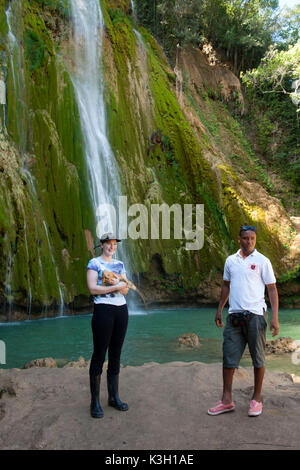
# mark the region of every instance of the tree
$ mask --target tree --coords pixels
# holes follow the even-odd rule
[[[279,28],[277,33],[274,39],[278,46],[282,49],[287,49],[289,45],[295,45],[300,39],[300,3],[293,8],[286,8],[283,14],[279,20]]]
[[[277,20],[276,9],[278,5],[278,0],[158,0],[154,2],[149,0],[135,0],[138,14],[138,20],[154,34],[165,50],[170,59],[174,58],[177,44],[182,45],[189,43],[198,46],[206,42],[211,43],[214,48],[224,52],[227,57],[234,65],[234,72],[238,75],[240,70],[244,70],[258,65],[265,52],[273,41],[272,37],[278,24]]]
[[[300,122],[298,117],[300,109],[300,40],[293,46],[289,46],[288,50],[279,50],[275,44],[271,46],[257,68],[242,74],[242,80],[246,86],[246,95],[250,104],[248,117],[249,123],[255,130],[257,144],[271,168],[280,170],[280,175],[288,180],[290,185],[294,188],[295,194],[299,195],[300,181]]]
[[[244,70],[257,65],[272,42],[272,36],[276,28],[277,22],[276,8],[279,6],[277,0],[272,1],[264,0],[206,0],[203,4],[203,15],[208,20],[205,25],[204,34],[216,49],[223,50],[232,63],[235,74],[239,75],[240,70]]]
[[[242,79],[246,86],[252,86],[258,89],[263,93],[282,93],[290,96],[298,111],[300,110],[300,40],[293,46],[289,46],[288,50],[279,51],[273,44],[268,51],[257,68],[242,75]]]

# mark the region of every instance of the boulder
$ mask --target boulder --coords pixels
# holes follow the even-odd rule
[[[266,342],[266,353],[269,354],[277,354],[290,353],[296,351],[297,347],[298,347],[294,341],[291,337],[280,337],[280,338]]]
[[[51,357],[49,358],[39,358],[31,361],[27,363],[23,366],[23,369],[28,369],[34,367],[44,367],[53,368],[57,367],[56,361],[52,358]]]
[[[90,362],[91,361],[85,361],[85,359],[84,358],[80,356],[77,361],[73,361],[69,362],[68,363],[64,365],[64,368],[70,367],[79,368],[85,368],[89,366]]]
[[[290,377],[293,383],[295,383],[300,384],[300,376],[298,376],[294,374],[290,374]]]
[[[181,334],[177,339],[177,341],[181,347],[195,348],[199,348],[200,347],[200,343],[199,338],[196,334],[192,333],[184,333],[186,334]]]

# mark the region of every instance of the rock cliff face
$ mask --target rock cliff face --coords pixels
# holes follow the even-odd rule
[[[0,295],[4,305],[1,316],[9,319],[26,318],[27,313],[37,316],[61,312],[64,303],[69,304],[82,295],[86,296],[84,266],[89,257],[83,229],[92,225],[94,218],[90,204],[83,150],[83,144],[77,106],[71,81],[57,51],[59,45],[55,42],[57,37],[46,21],[50,13],[62,23],[61,11],[55,9],[50,12],[37,2],[19,1],[6,2],[0,1],[1,27],[1,68],[6,90],[6,103],[1,122],[1,185],[0,236],[1,252]]]
[[[244,111],[243,97],[238,80],[227,69],[212,65],[200,50],[179,50],[175,70],[171,69],[160,47],[147,31],[138,27],[130,15],[130,1],[100,0],[105,26],[102,55],[107,121],[109,140],[119,167],[123,195],[127,196],[127,205],[140,204],[147,210],[150,237],[151,224],[150,211],[152,204],[204,205],[204,246],[199,250],[186,250],[186,238],[176,239],[145,238],[123,242],[131,259],[131,272],[138,277],[149,301],[184,302],[186,298],[199,303],[215,302],[218,295],[221,274],[225,257],[237,248],[236,241],[239,226],[246,221],[258,226],[258,249],[271,258],[277,275],[295,268],[299,260],[299,250],[288,251],[296,234],[293,223],[279,202],[266,191],[263,171],[255,159],[239,125],[230,112],[226,102]],[[90,307],[85,278],[87,260],[93,256],[93,242],[96,238],[96,216],[92,207],[79,111],[69,73],[74,65],[72,27],[67,1],[20,0],[0,1],[0,82],[5,91],[0,108],[0,277],[1,321],[71,312]]]

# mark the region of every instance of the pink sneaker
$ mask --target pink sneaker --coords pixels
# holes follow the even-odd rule
[[[233,411],[235,408],[235,406],[233,402],[232,402],[229,404],[223,404],[222,401],[219,401],[216,405],[215,407],[209,409],[208,412],[209,415],[218,415],[226,412]]]
[[[248,416],[258,416],[262,413],[262,409],[263,407],[262,402],[258,402],[254,400],[252,400],[250,404],[250,407],[248,412]]]

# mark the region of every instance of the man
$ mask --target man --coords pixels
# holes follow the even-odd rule
[[[279,333],[278,312],[278,295],[276,285],[276,281],[270,260],[256,250],[256,227],[247,225],[243,225],[240,230],[238,239],[240,246],[238,252],[226,258],[220,300],[215,319],[216,325],[221,329],[224,325],[222,319],[222,311],[229,297],[229,309],[223,336],[223,393],[222,400],[218,402],[216,406],[208,410],[208,414],[215,415],[235,410],[235,406],[232,400],[232,386],[234,371],[238,366],[247,342],[254,367],[254,391],[248,412],[248,416],[259,416],[262,412],[261,392],[265,369],[264,363],[265,355],[265,345],[267,324],[266,319],[266,306],[264,295],[266,286],[268,291],[272,312],[272,318],[270,322],[270,330],[273,337]]]

